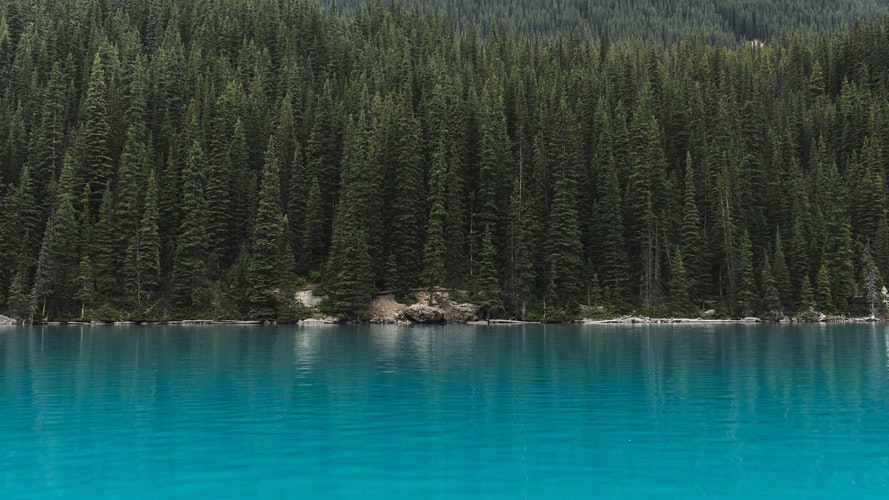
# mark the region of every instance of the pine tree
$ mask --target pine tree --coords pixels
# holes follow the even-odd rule
[[[775,318],[783,317],[783,313],[776,283],[769,260],[768,253],[763,258],[763,262],[761,272],[761,292],[762,306],[763,310],[767,312],[770,317]]]
[[[685,162],[684,193],[680,240],[686,267],[689,273],[690,291],[693,295],[698,292],[701,283],[705,280],[702,257],[703,241],[701,237],[701,218],[697,203],[697,194],[696,181],[691,154],[687,153]]]
[[[198,141],[194,140],[188,150],[183,172],[182,199],[182,209],[183,215],[176,243],[172,277],[172,289],[176,305],[186,308],[198,307],[202,306],[206,275],[207,244],[205,218],[206,207],[204,193],[206,162],[203,151]]]
[[[797,217],[793,225],[788,256],[789,267],[791,286],[791,296],[796,301],[801,301],[802,283],[804,277],[808,275],[810,271],[808,247],[801,218]]]
[[[158,218],[158,185],[154,169],[151,169],[148,176],[144,204],[144,208],[136,234],[130,242],[127,253],[128,259],[125,265],[126,273],[126,287],[133,292],[136,304],[141,305],[143,294],[157,291],[160,283],[160,255],[161,247]]]
[[[303,158],[302,149],[298,142],[294,148],[294,152],[289,169],[290,174],[289,187],[289,194],[286,200],[286,212],[287,222],[286,233],[288,237],[287,243],[293,253],[291,257],[294,261],[294,271],[298,273],[302,271],[299,258],[302,254],[306,205],[309,187],[309,180],[306,176],[308,175]]]
[[[478,304],[485,310],[488,319],[497,310],[502,308],[500,279],[495,260],[496,256],[496,251],[492,239],[490,224],[484,227],[479,256],[479,265],[478,294],[481,299]]]
[[[323,226],[324,222],[323,212],[324,208],[320,185],[317,177],[313,177],[309,186],[304,217],[302,240],[303,244],[299,266],[303,274],[319,270],[326,255],[326,245],[324,239],[326,232]]]
[[[247,271],[248,293],[251,317],[264,320],[271,320],[277,318],[277,300],[273,289],[278,283],[276,277],[283,273],[279,267],[284,234],[284,227],[281,203],[278,143],[271,137],[266,151],[259,196],[259,201],[254,228],[251,260]]]
[[[370,300],[374,291],[372,270],[366,234],[359,215],[362,209],[351,177],[357,172],[348,172],[348,178],[344,178],[344,188],[338,206],[330,252],[324,276],[324,288],[329,296],[327,309],[337,314],[353,319],[359,319]]]
[[[804,275],[801,282],[800,305],[801,310],[807,311],[816,306],[815,297],[815,291],[808,275]]]
[[[146,130],[142,123],[134,123],[129,127],[118,170],[117,180],[118,184],[117,195],[117,218],[116,223],[118,234],[114,237],[120,239],[121,258],[119,263],[122,267],[121,283],[123,287],[123,295],[131,305],[139,302],[139,269],[141,256],[140,231],[140,224],[143,213],[146,194],[145,193],[150,169],[149,148],[144,141]]]
[[[25,165],[21,173],[18,186],[10,185],[7,194],[0,205],[4,212],[0,215],[3,228],[0,233],[5,239],[0,245],[0,261],[6,266],[0,275],[9,281],[7,300],[9,301],[11,311],[22,318],[30,313],[30,302],[29,295],[33,269],[36,264],[35,259],[39,254],[42,232],[39,228],[41,223],[37,204],[33,194],[34,182],[30,173],[30,166]],[[0,282],[0,286],[7,283]]]
[[[663,246],[662,221],[659,216],[659,200],[655,190],[663,189],[663,180],[661,176],[666,167],[658,135],[659,126],[654,116],[648,115],[648,110],[639,108],[634,115],[632,126],[633,145],[631,155],[633,166],[630,175],[630,185],[628,193],[628,203],[635,222],[633,243],[635,259],[634,266],[637,271],[636,279],[639,285],[640,302],[645,307],[658,307],[662,301],[661,255]]]
[[[611,157],[605,167],[604,179],[599,184],[599,192],[597,209],[600,219],[598,233],[598,249],[601,261],[599,276],[604,287],[606,300],[613,305],[621,305],[629,300],[629,273],[626,248],[624,236],[623,211],[618,174],[615,161]]]
[[[582,275],[582,250],[578,220],[577,195],[575,136],[572,132],[571,115],[563,98],[559,104],[556,128],[551,133],[547,147],[548,160],[553,167],[553,195],[547,227],[547,240],[548,260],[550,272],[547,279],[551,287],[549,302],[565,307],[571,307],[577,305],[582,289],[580,279]]]
[[[830,278],[830,273],[826,264],[822,264],[819,270],[816,278],[815,295],[816,306],[823,312],[831,312],[834,310],[834,306],[831,295],[832,293],[832,288]]]
[[[848,220],[844,219],[834,220],[828,223],[828,230],[829,238],[823,254],[828,257],[828,268],[830,272],[831,296],[834,307],[840,311],[847,312],[853,295],[854,281],[854,271],[851,229]]]
[[[872,316],[876,314],[882,299],[881,292],[883,285],[880,273],[872,256],[869,245],[865,245],[861,256],[862,270],[860,289],[869,311]]]
[[[426,239],[423,250],[423,260],[424,264],[422,278],[425,285],[431,289],[437,286],[443,285],[447,277],[446,263],[447,251],[446,229],[447,217],[446,207],[448,166],[446,160],[447,147],[443,139],[440,139],[436,148],[430,172],[429,202],[430,210],[426,228]]]
[[[483,232],[489,228],[494,236],[494,245],[499,248],[499,232],[503,216],[501,212],[505,207],[508,191],[504,191],[502,180],[513,170],[512,149],[507,130],[502,84],[494,74],[486,83],[482,94],[479,133],[480,156],[479,161],[477,201],[477,212],[473,220]]]
[[[95,303],[97,299],[97,294],[95,288],[95,275],[91,259],[87,253],[81,256],[77,272],[77,281],[78,289],[74,296],[75,299],[80,302],[81,307],[80,314],[80,318],[86,318],[87,309],[92,307]]]
[[[35,174],[36,178],[45,181],[39,188],[38,196],[41,202],[47,203],[51,200],[49,194],[44,190],[50,186],[49,179],[57,179],[61,172],[65,146],[65,136],[67,120],[66,111],[69,89],[69,85],[67,72],[60,61],[54,61],[42,100],[42,107],[40,115],[40,123],[36,130],[32,131],[30,143],[31,148],[30,157],[30,163],[36,167]]]
[[[256,199],[256,184],[253,172],[249,166],[249,154],[245,129],[242,120],[238,119],[234,125],[229,146],[226,153],[225,158],[227,165],[223,170],[231,173],[231,183],[228,190],[231,196],[227,203],[231,211],[230,224],[228,228],[229,236],[227,240],[222,235],[218,235],[219,241],[214,245],[226,249],[229,260],[233,260],[241,241],[248,241],[251,235],[250,226],[253,216],[253,209]],[[219,204],[225,201],[213,198],[215,210]],[[213,193],[214,197],[219,194],[214,188]]]
[[[686,314],[693,310],[690,293],[691,284],[689,274],[684,262],[681,249],[676,248],[673,253],[671,261],[671,276],[669,284],[670,297],[672,309],[682,314]]]
[[[232,202],[233,195],[231,191],[233,182],[231,169],[232,164],[226,151],[208,161],[207,170],[207,182],[206,189],[207,211],[206,217],[207,223],[206,231],[208,239],[209,267],[213,276],[217,276],[221,273],[221,269],[229,265],[233,256],[235,244],[233,240],[233,233],[235,224],[233,212],[237,210]]]
[[[796,301],[792,296],[792,289],[791,280],[783,250],[783,245],[780,232],[776,232],[773,255],[772,256],[772,272],[782,305],[790,305]]]
[[[48,260],[44,262],[47,279],[45,290],[35,284],[35,300],[42,302],[41,315],[46,315],[52,312],[64,311],[73,297],[74,291],[72,284],[76,281],[74,275],[79,261],[78,250],[78,227],[75,208],[75,155],[69,151],[64,158],[55,201],[55,207],[51,213],[52,237],[48,244],[44,235],[44,244],[47,248]]]
[[[536,263],[540,260],[537,255],[537,249],[541,247],[536,243],[541,233],[538,212],[534,209],[533,196],[525,186],[521,175],[514,181],[514,187],[510,202],[511,266],[511,283],[513,304],[520,318],[525,319],[528,304],[535,292],[535,283],[538,275]]]
[[[391,251],[387,268],[387,285],[391,288],[403,290],[418,285],[422,268],[424,235],[421,229],[426,218],[426,191],[420,141],[420,124],[412,112],[406,89],[396,104],[389,139],[392,143],[393,164],[395,181],[394,198],[392,202]]]
[[[92,65],[87,92],[82,111],[84,118],[82,137],[82,150],[84,162],[83,173],[85,182],[89,184],[92,195],[90,202],[90,212],[97,215],[101,202],[101,198],[106,187],[112,179],[114,172],[111,147],[111,121],[108,100],[108,87],[102,58],[100,52],[96,52]]]
[[[104,190],[97,221],[94,227],[94,234],[95,238],[91,247],[91,254],[96,288],[99,295],[106,298],[110,298],[117,295],[122,288],[119,278],[122,270],[122,263],[119,258],[123,255],[120,245],[120,239],[121,233],[119,227],[120,217],[115,208],[110,183]]]
[[[754,274],[752,246],[748,233],[746,231],[742,234],[739,246],[739,262],[738,266],[739,274],[738,306],[743,316],[750,316],[754,314],[757,300],[756,284]]]
[[[307,203],[312,202],[311,212],[312,220],[309,219],[310,207],[306,207],[305,243],[306,261],[303,268],[306,272],[316,270],[323,264],[331,239],[331,232],[334,215],[335,198],[339,190],[340,181],[339,168],[341,155],[343,150],[342,140],[342,127],[333,96],[332,84],[327,84],[314,110],[312,127],[305,153],[308,173],[313,184],[310,188]],[[317,182],[317,190],[312,194],[311,189]],[[308,234],[311,228],[312,234]]]

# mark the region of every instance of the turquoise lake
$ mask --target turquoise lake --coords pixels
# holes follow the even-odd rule
[[[811,325],[437,326],[260,326],[0,327],[0,496],[7,498],[599,498],[704,497],[888,498],[889,494],[889,324]]]

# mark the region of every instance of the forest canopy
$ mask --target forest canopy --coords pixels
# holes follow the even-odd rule
[[[286,315],[287,296],[297,287],[312,283],[327,295],[328,310],[355,318],[375,292],[444,287],[461,290],[497,316],[535,318],[571,317],[584,305],[615,312],[653,310],[692,315],[706,305],[729,315],[781,315],[804,311],[868,313],[881,305],[880,288],[889,275],[889,232],[886,177],[889,158],[889,28],[881,21],[859,22],[832,34],[792,33],[755,45],[726,46],[701,35],[662,45],[607,36],[533,37],[507,29],[483,37],[471,30],[458,33],[451,22],[394,4],[361,7],[348,17],[308,2],[275,0],[79,1],[0,1],[0,310],[31,319],[211,317],[273,319]]]
[[[402,4],[416,7],[422,12],[443,14],[453,21],[460,33],[476,30],[483,35],[504,28],[523,35],[566,36],[573,34],[597,37],[607,33],[618,39],[639,38],[667,46],[682,39],[704,36],[710,41],[730,46],[755,40],[768,41],[777,36],[795,31],[802,33],[830,33],[846,28],[856,21],[881,19],[889,15],[889,0],[582,0],[403,0]],[[351,17],[367,0],[323,0],[325,5]]]

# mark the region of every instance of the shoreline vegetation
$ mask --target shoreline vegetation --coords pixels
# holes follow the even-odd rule
[[[704,325],[735,324],[757,324],[766,322],[789,323],[861,323],[882,322],[886,319],[873,316],[860,317],[827,316],[817,320],[786,318],[776,321],[767,321],[754,317],[735,319],[681,318],[652,318],[641,316],[622,316],[609,319],[597,319],[583,318],[568,322],[550,322],[546,324],[611,325],[620,324],[644,325],[649,324],[681,324]],[[254,320],[211,320],[201,319],[154,321],[49,321],[26,324],[21,320],[0,315],[0,326],[128,326],[132,325],[147,326],[156,325],[179,326],[255,325],[275,325],[279,323]],[[443,322],[437,324],[464,324],[468,326],[515,326],[543,324],[537,321],[504,320],[492,319],[470,321],[459,323],[447,323]],[[309,326],[355,324],[355,322],[344,322],[334,319],[311,318],[287,324]],[[415,323],[402,320],[394,320],[390,322],[364,322],[360,324],[397,324],[403,326],[428,323]]]
[[[811,309],[807,314],[773,316],[765,318],[755,316],[735,317],[717,317],[715,310],[701,310],[697,316],[688,317],[668,316],[649,316],[637,314],[603,314],[601,308],[586,308],[587,311],[596,311],[596,317],[585,316],[582,312],[571,318],[542,318],[536,321],[497,317],[484,318],[478,314],[485,311],[480,305],[467,302],[457,303],[449,297],[454,291],[435,291],[431,295],[425,291],[418,291],[411,296],[413,300],[411,305],[396,301],[393,293],[378,294],[368,305],[366,316],[357,320],[332,316],[325,313],[318,307],[327,298],[314,295],[311,290],[300,290],[295,295],[300,317],[289,321],[218,319],[174,319],[142,320],[122,318],[111,320],[28,321],[0,314],[0,326],[21,325],[83,326],[162,325],[196,326],[209,325],[264,325],[285,324],[308,325],[369,324],[392,324],[401,325],[424,324],[455,324],[501,326],[516,326],[545,323],[554,324],[610,325],[619,324],[692,324],[705,325],[728,324],[878,322],[886,320],[873,314],[867,316],[828,315]],[[408,296],[401,295],[403,301]]]
[[[41,0],[39,9],[0,0],[0,314],[30,322],[256,321],[282,324],[303,321],[458,323],[495,320],[565,323],[586,319],[634,322],[679,318],[809,321],[889,315],[889,113],[889,25],[886,20],[836,19],[825,32],[777,26],[779,17],[803,28],[807,14],[826,15],[810,5],[752,24],[733,14],[732,44],[717,43],[706,30],[660,43],[622,31],[545,37],[509,28],[478,32],[428,10],[380,1],[342,13],[307,0],[178,0],[174,2]]]

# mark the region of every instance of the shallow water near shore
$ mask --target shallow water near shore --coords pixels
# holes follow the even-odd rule
[[[380,326],[246,326],[0,327],[0,492],[4,498],[71,497],[461,498],[778,496],[836,498],[885,498],[889,492],[889,326],[881,324],[794,325]]]

